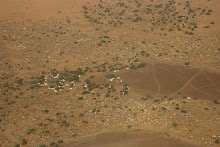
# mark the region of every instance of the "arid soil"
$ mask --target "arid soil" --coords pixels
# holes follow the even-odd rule
[[[0,0],[0,146],[32,146],[36,147],[57,146],[134,146],[219,146],[220,132],[220,36],[220,2],[216,0],[130,0],[61,0]]]
[[[144,132],[139,133],[135,132],[138,130],[120,133],[119,132],[109,133],[104,133],[100,135],[94,137],[85,138],[80,142],[71,144],[67,144],[66,146],[70,146],[91,147],[134,147],[144,147],[148,146],[161,147],[161,146],[166,147],[177,147],[175,146],[182,147],[194,147],[194,145],[189,144],[185,142],[181,142],[180,140],[174,140],[170,139],[166,136],[160,137],[163,135],[159,134],[153,134],[148,132],[147,134],[142,133]],[[62,145],[65,146],[65,145],[66,144]]]

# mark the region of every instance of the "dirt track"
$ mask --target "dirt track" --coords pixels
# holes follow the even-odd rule
[[[211,73],[201,69],[196,69],[173,66],[166,65],[166,64],[155,63],[153,64],[149,64],[147,68],[139,70],[125,70],[118,73],[117,75],[121,77],[128,83],[132,86],[131,91],[135,93],[144,94],[154,93],[155,99],[158,95],[163,96],[173,97],[178,96],[177,93],[180,93],[179,96],[183,96],[198,97],[205,99],[214,100],[219,99],[219,94],[220,96],[219,89],[220,89],[219,85],[220,81],[217,79],[220,79],[220,75],[215,73]]]

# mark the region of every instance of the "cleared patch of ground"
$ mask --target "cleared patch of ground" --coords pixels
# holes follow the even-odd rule
[[[175,146],[182,147],[197,147],[194,145],[188,144],[188,143],[177,140],[172,139],[167,136],[159,134],[131,132],[114,132],[110,133],[105,133],[95,136],[86,138],[77,143],[70,143],[62,146],[66,147],[70,147],[68,146],[75,147],[122,147],[144,147],[148,146],[155,147],[162,147],[160,146],[167,147],[177,147]]]
[[[131,86],[130,91],[131,92],[142,95],[151,94],[155,97],[162,96],[172,97],[177,96],[197,97],[207,99],[214,100],[219,99],[220,91],[220,75],[216,73],[212,73],[202,69],[196,69],[188,67],[179,66],[175,66],[166,64],[157,63],[153,64],[149,63],[149,64],[146,68],[135,70],[123,70],[115,74],[125,80],[123,81]],[[211,79],[215,77],[215,80]]]

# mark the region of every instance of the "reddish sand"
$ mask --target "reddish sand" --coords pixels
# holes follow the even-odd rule
[[[153,147],[194,147],[194,145],[183,142],[179,140],[175,140],[170,138],[166,136],[167,137],[157,134],[152,134],[148,133],[142,134],[131,133],[119,132],[121,133],[115,132],[117,133],[104,133],[100,135],[95,136],[84,139],[80,142],[75,143],[71,143],[63,145],[65,147],[111,147],[148,147],[146,146]]]
[[[114,74],[121,77],[123,79],[123,83],[118,83],[121,84],[127,83],[130,85],[129,94],[124,97],[136,99],[142,98],[140,97],[150,95],[156,98],[160,98],[165,96],[169,97],[196,97],[207,100],[220,100],[220,74],[210,72],[205,69],[198,69],[187,67],[182,62],[182,66],[163,64],[154,62],[150,62],[145,68],[134,70],[122,70]],[[26,22],[22,20],[38,20],[50,18],[54,18],[66,22],[66,16],[71,19],[71,25],[76,23],[85,24],[90,24],[84,17],[82,6],[88,2],[92,3],[96,3],[96,1],[90,0],[0,0],[0,16],[3,21],[9,19]],[[193,145],[181,141],[174,138],[159,134],[126,132],[120,133],[115,132],[113,133],[106,133],[96,136],[85,138],[77,142],[65,142],[64,146],[68,147],[72,146],[89,147],[143,147],[147,146],[164,147],[174,147],[178,146],[183,147],[187,146],[190,147]],[[220,19],[216,17],[213,17],[220,13],[220,4],[218,0],[211,0],[209,9],[215,9],[209,20],[199,19],[198,29],[194,33],[208,33],[210,32],[219,33],[220,27],[219,28]],[[107,30],[101,35],[106,34],[111,36],[117,36],[121,42],[121,40],[126,41],[139,34],[129,36],[128,33],[123,36],[122,34],[130,31],[130,26],[129,29],[125,27],[115,28]],[[2,137],[12,139],[10,137],[16,134],[23,136],[25,136],[27,132],[20,131],[26,127],[21,127],[21,129],[17,129],[17,126],[29,125],[33,126],[33,124],[26,123],[29,122],[25,120],[23,121],[19,121],[16,125],[9,129],[9,136],[3,134]],[[95,78],[90,81],[101,84],[110,83],[109,80],[105,78],[105,73],[94,73]],[[75,64],[72,53],[62,57],[62,60],[60,65],[63,69],[64,65],[72,62]],[[215,21],[216,25],[213,25],[209,30],[202,28],[207,22]],[[89,34],[88,26],[74,26],[76,30],[80,28]],[[85,54],[87,53],[92,56],[87,48],[81,48],[80,53]],[[204,126],[211,130],[217,129],[214,126],[219,124],[213,121],[215,125],[211,126]],[[154,53],[150,53],[150,58],[162,51],[160,50]],[[95,35],[100,36],[95,30],[96,26],[94,25],[92,29]],[[5,41],[3,44],[0,40],[1,45],[9,46],[13,46]],[[60,104],[65,111],[70,111],[65,108],[61,104],[67,102],[61,99],[62,102]],[[202,5],[206,4],[199,1],[195,1],[194,5],[198,4]],[[83,81],[78,85],[77,84],[76,89],[82,87],[84,79]],[[33,113],[25,109],[24,112],[29,115]],[[20,140],[14,137],[15,142],[20,142]],[[32,134],[34,139],[39,135]],[[20,62],[15,59],[14,59],[14,63]],[[85,79],[91,75],[86,75]],[[201,113],[199,117],[204,117]],[[149,38],[154,37],[151,34]],[[39,67],[41,72],[42,68],[43,67]],[[203,126],[199,126],[200,128],[203,129]],[[97,53],[97,57],[101,56]],[[33,107],[39,108],[37,105]],[[95,39],[94,44],[97,43]],[[77,52],[74,52],[74,57],[75,55]],[[95,46],[89,46],[93,48]],[[113,53],[116,50],[112,50]],[[16,128],[16,131],[12,130]],[[67,138],[61,138],[65,140]],[[52,44],[53,47],[56,46]],[[69,63],[66,62],[67,59]]]

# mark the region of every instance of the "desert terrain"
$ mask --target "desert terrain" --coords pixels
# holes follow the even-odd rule
[[[220,146],[220,18],[220,1],[214,0],[69,0],[0,0],[0,146],[5,147],[44,147],[49,146],[78,147],[143,147],[147,146],[158,147],[181,147]]]

